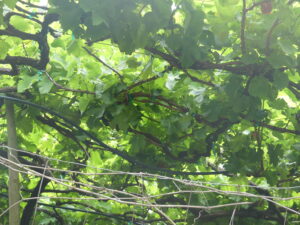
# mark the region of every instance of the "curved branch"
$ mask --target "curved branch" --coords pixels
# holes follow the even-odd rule
[[[11,56],[7,55],[3,60],[0,60],[0,64],[10,64],[12,68],[11,70],[4,68],[0,68],[0,74],[15,75],[19,73],[17,66],[24,65],[30,66],[40,70],[44,70],[49,61],[49,47],[47,39],[47,34],[49,30],[49,25],[53,22],[58,20],[58,14],[47,14],[44,18],[44,20],[41,25],[42,25],[41,31],[39,33],[35,34],[26,33],[14,28],[9,22],[11,17],[15,15],[21,16],[17,13],[11,12],[5,16],[5,21],[8,27],[4,30],[0,30],[0,35],[5,35],[17,37],[23,40],[32,40],[38,42],[40,53],[40,59],[36,59],[27,57],[19,56]]]
[[[161,105],[162,106],[171,109],[169,110],[174,110],[178,111],[182,113],[186,113],[189,112],[189,109],[185,107],[178,105],[167,99],[161,96],[157,96],[154,98],[156,98],[170,105],[170,106],[162,104],[160,104],[154,101],[151,101],[152,103]],[[252,121],[250,122],[258,123],[263,127],[276,131],[283,133],[288,133],[298,135],[300,135],[300,131],[296,130],[293,130],[285,128],[277,127],[263,122],[257,121]],[[195,118],[197,122],[206,124],[212,127],[215,127],[223,121],[225,121],[226,120],[221,118],[215,122],[211,122],[207,120],[202,116],[198,114],[195,114],[194,117]],[[142,97],[153,98],[150,94],[139,92],[138,92],[130,94],[134,97]]]
[[[263,122],[252,121],[252,122],[257,123],[261,126],[267,128],[271,130],[276,131],[283,133],[288,133],[296,135],[300,135],[300,131],[296,130],[293,130],[285,128],[278,127],[271,125],[267,124]]]
[[[227,171],[207,172],[192,172],[176,171],[165,169],[158,168],[144,163],[139,161],[131,156],[126,152],[109,146],[96,137],[96,136],[80,127],[70,120],[48,108],[36,104],[31,102],[16,98],[5,96],[0,96],[0,99],[5,99],[13,101],[20,104],[24,104],[38,109],[51,114],[63,120],[74,128],[81,132],[96,143],[106,151],[108,151],[116,155],[117,155],[126,160],[132,164],[139,167],[153,171],[163,172],[168,174],[179,175],[208,175],[225,174],[229,173]]]
[[[29,2],[27,2],[23,0],[19,0],[19,2],[23,4],[32,8],[38,8],[39,9],[48,10],[48,7],[44,6],[37,5]]]
[[[84,50],[95,59],[106,67],[108,68],[115,73],[116,73],[119,78],[122,82],[124,82],[123,79],[124,79],[123,75],[119,74],[121,73],[119,72],[118,71],[107,64],[93,53],[87,48],[85,47],[83,47]]]
[[[239,61],[235,61],[224,63],[222,63],[202,62],[199,61],[195,63],[188,69],[201,70],[212,70],[217,69],[227,71],[235,74],[242,75],[253,76],[257,74],[261,71],[265,71],[266,69],[266,65],[264,64],[250,64],[246,65]],[[148,51],[160,57],[166,61],[171,65],[179,69],[184,70],[179,60],[173,56],[169,54],[160,51],[154,48],[146,48]]]
[[[57,89],[61,89],[63,90],[72,92],[77,93],[81,93],[95,95],[95,92],[88,91],[86,90],[74,89],[65,87],[56,82],[49,74],[47,71],[44,71],[49,80],[55,85]]]

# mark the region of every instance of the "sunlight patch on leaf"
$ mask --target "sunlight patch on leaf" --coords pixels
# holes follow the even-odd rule
[[[169,73],[171,74],[168,74],[167,80],[165,86],[166,84],[166,88],[170,90],[174,90],[173,89],[175,86],[179,78],[179,74]]]
[[[202,87],[199,87],[199,85],[197,85],[193,83],[189,85],[189,95],[193,96],[195,97],[195,101],[200,104],[201,104],[204,98],[205,94],[206,88]]]

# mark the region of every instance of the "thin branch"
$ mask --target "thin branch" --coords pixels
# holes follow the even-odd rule
[[[175,103],[169,100],[164,97],[160,96],[155,96],[155,98],[164,102],[168,104],[169,105],[162,104],[154,101],[148,100],[147,101],[147,102],[151,102],[155,104],[158,104],[171,110],[175,110],[181,112],[181,113],[185,113],[189,112],[189,109],[185,107],[178,105]],[[265,122],[259,122],[260,126],[262,126],[271,130],[277,131],[283,133],[288,133],[298,135],[300,135],[300,131],[296,130],[294,130],[278,127],[264,123]],[[215,125],[220,123],[220,121],[213,122],[213,123],[206,120],[205,118],[198,114],[195,114],[194,117],[198,122],[207,124],[208,125],[213,127],[217,126]],[[154,97],[150,94],[139,92],[137,92],[129,94],[136,98],[139,97],[153,98]],[[257,123],[256,121],[252,121],[252,122],[256,122]]]
[[[246,7],[246,12],[253,10],[254,8],[261,5],[262,3],[270,1],[271,0],[265,0],[257,2],[256,2],[251,6],[247,8]]]
[[[268,203],[268,210],[272,211],[273,213],[273,214],[277,215],[278,218],[278,222],[279,220],[282,225],[284,222],[284,218],[281,214],[275,203],[270,201]],[[254,186],[256,191],[260,194],[266,196],[268,196],[272,197],[271,193],[267,190],[259,187],[257,187],[257,185],[251,181],[250,180],[250,185]]]
[[[282,133],[288,133],[298,135],[300,135],[300,131],[296,130],[293,130],[284,128],[278,127],[264,123],[265,122],[259,122],[260,127],[261,126],[269,129],[275,131]],[[255,122],[254,120],[253,122]]]
[[[146,48],[144,49],[152,53],[153,54],[160,56],[162,58],[167,61],[170,65],[175,67],[179,69],[183,69],[179,60],[173,56],[169,54],[165,53],[154,48]]]
[[[18,103],[27,105],[36,108],[40,110],[51,114],[61,119],[72,126],[75,129],[84,134],[98,145],[102,147],[105,151],[111,152],[113,154],[117,155],[122,158],[134,165],[142,168],[154,171],[159,171],[165,173],[177,175],[208,175],[225,174],[229,173],[227,171],[213,172],[193,172],[177,171],[166,169],[157,168],[157,167],[150,165],[144,163],[133,157],[126,152],[110,146],[106,144],[93,134],[87,131],[76,124],[70,120],[58,113],[57,113],[52,110],[34,103],[20,99],[12,97],[4,96],[0,96],[0,99],[5,99],[13,101]]]
[[[17,88],[15,87],[4,87],[0,88],[0,93],[6,93],[13,92],[17,92]]]
[[[72,140],[79,146],[82,151],[86,153],[87,156],[88,154],[86,150],[82,145],[78,139],[77,138],[72,131],[70,127],[69,127],[64,124],[58,123],[60,122],[56,121],[55,120],[50,118],[45,115],[46,116],[37,116],[36,119],[42,123],[55,129],[64,136],[71,139]],[[65,127],[63,127],[63,125],[67,126]]]
[[[198,160],[198,157],[197,157],[190,159],[187,158],[174,156],[171,152],[170,148],[160,140],[156,137],[149,133],[144,132],[130,128],[129,127],[128,131],[133,133],[136,134],[144,136],[149,141],[153,144],[161,148],[165,154],[169,157],[174,160],[178,160],[183,162],[194,163]]]
[[[292,81],[289,81],[289,86],[291,86],[299,90],[300,90],[300,84],[298,84]]]
[[[40,6],[29,2],[27,2],[23,0],[19,0],[19,2],[32,8],[36,8],[46,10],[48,10],[48,7],[44,6]]]
[[[47,170],[46,169],[48,166],[48,162],[50,161],[46,161],[43,173],[43,177],[42,175],[41,180],[37,194],[37,196],[40,196],[43,189],[44,191],[45,187],[43,187],[43,182],[45,174]],[[32,225],[34,225],[35,218],[37,210],[37,204],[35,204],[34,209],[32,221]],[[24,225],[23,223],[22,225]]]
[[[54,212],[52,212],[43,208],[39,207],[37,210],[40,212],[42,212],[48,215],[52,218],[56,218],[56,219],[59,224],[60,225],[64,225],[66,224],[61,216],[56,212],[56,208],[54,207],[50,207],[52,208]]]
[[[123,75],[122,75],[116,70],[107,64],[97,56],[88,49],[89,48],[83,47],[84,50],[95,59],[102,64],[118,75],[119,79],[123,82]]]
[[[296,98],[300,100],[300,92],[299,91],[294,88],[296,87],[290,86],[287,88],[294,94]]]
[[[150,78],[143,80],[137,82],[133,84],[128,86],[124,91],[128,91],[138,86],[145,84],[145,83],[150,82],[159,78],[159,76],[157,75],[155,76],[154,76]]]
[[[82,93],[87,94],[95,95],[95,92],[88,91],[86,90],[74,89],[65,87],[59,84],[51,77],[47,71],[44,71],[49,80],[59,89],[61,89],[67,91],[78,93]]]
[[[14,7],[19,11],[25,13],[31,17],[32,17],[37,17],[37,15],[44,15],[47,13],[45,12],[31,12],[25,9],[24,9],[21,7],[17,5]],[[33,18],[29,18],[31,19]]]
[[[204,62],[198,61],[191,66],[190,69],[199,70],[213,70],[215,69],[227,71],[236,74],[240,75],[253,76],[257,74],[262,70],[266,70],[266,65],[262,64],[248,64],[246,65],[239,61],[235,61],[224,63],[220,63]],[[178,59],[171,55],[158,50],[154,48],[145,48],[150,52],[158,56],[165,60],[171,65],[177,68],[182,70],[184,69]]]
[[[196,82],[212,87],[216,87],[215,84],[214,84],[211,82],[199,79],[199,78],[193,76],[186,70],[184,71],[187,75],[192,81]]]
[[[144,97],[152,99],[157,99],[161,101],[166,103],[174,109],[183,113],[185,113],[189,111],[189,109],[185,107],[181,106],[166,98],[162,96],[154,96],[151,94],[140,92],[133,92],[135,93],[130,93],[131,96],[135,98],[138,97]]]

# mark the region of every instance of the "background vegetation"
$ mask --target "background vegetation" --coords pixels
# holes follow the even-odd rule
[[[299,64],[300,28],[300,3],[295,0],[114,0],[51,0],[47,2],[35,0],[2,0],[0,4],[0,72],[1,76],[0,99],[14,101],[18,141],[18,167],[21,184],[21,224],[205,224],[209,225],[226,224],[299,224],[300,211],[299,193],[300,189],[300,114],[299,110],[300,88]],[[0,190],[1,223],[8,224],[8,172],[6,119],[3,105],[2,110],[0,138],[1,143]]]

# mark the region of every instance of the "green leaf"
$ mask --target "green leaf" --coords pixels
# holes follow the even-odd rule
[[[192,122],[192,118],[189,116],[185,116],[181,118],[180,118],[177,123],[178,124],[178,128],[182,131],[186,131],[190,126]]]
[[[197,59],[200,60],[205,60],[205,56],[201,53],[201,49],[197,47],[197,40],[195,40],[188,35],[183,40],[182,49],[183,47],[181,58],[180,56],[180,60],[181,62],[183,67],[187,68],[194,64],[194,63]]]
[[[203,115],[207,117],[208,120],[212,122],[217,120],[221,114],[223,114],[222,110],[223,104],[220,102],[216,100],[213,100],[208,103],[204,104],[202,104],[202,108],[204,112]]]
[[[297,150],[298,151],[300,151],[300,142],[293,144],[293,148]]]
[[[152,71],[153,59],[151,56],[150,58],[145,66],[142,71],[140,75],[140,79],[144,79],[148,77],[148,76],[152,74]]]
[[[10,23],[17,29],[23,31],[30,30],[31,27],[29,22],[28,24],[28,20],[24,20],[23,18],[17,16],[13,16],[10,20]]]
[[[264,172],[264,176],[266,177],[268,184],[272,185],[273,186],[277,184],[278,180],[277,171],[273,171],[267,170],[265,171]]]
[[[161,21],[161,18],[157,17],[156,17],[154,12],[147,12],[142,19],[147,31],[150,33],[150,32],[154,32],[158,30],[162,25],[160,21]]]
[[[127,64],[129,68],[136,68],[141,65],[141,62],[138,61],[136,57],[131,57],[126,60],[126,64]]]
[[[287,107],[287,103],[282,99],[279,98],[274,101],[271,101],[268,103],[272,108],[280,110]]]
[[[42,94],[46,94],[49,93],[51,89],[53,86],[53,82],[50,81],[47,76],[43,76],[41,82],[40,80],[38,84],[39,88],[39,92]]]
[[[15,6],[18,1],[19,0],[3,0],[4,4],[10,8],[10,9],[14,9]]]
[[[5,58],[7,54],[7,53],[9,50],[11,46],[5,41],[0,39],[0,60]]]
[[[287,74],[279,71],[275,71],[272,76],[273,76],[274,84],[274,86],[280,90],[288,86],[289,82],[289,78],[288,78]]]
[[[82,49],[83,43],[81,40],[75,39],[77,40],[72,40],[67,47],[67,51],[72,54],[76,56],[76,55],[80,55],[83,51]]]
[[[232,108],[234,112],[238,113],[242,112],[247,109],[250,105],[250,101],[249,97],[241,94],[240,96],[234,96],[234,97],[230,99],[230,104],[232,104]]]
[[[55,48],[58,47],[65,48],[65,41],[60,38],[58,38],[54,40],[51,44],[51,46]]]
[[[0,25],[2,25],[4,24],[3,21],[4,23],[3,18],[4,20],[3,15],[3,10],[4,9],[0,8]],[[1,8],[1,4],[0,6]]]
[[[254,51],[249,53],[245,55],[244,54],[241,60],[243,62],[246,64],[252,64],[259,63],[259,58],[258,54]]]
[[[287,55],[291,55],[295,54],[298,50],[297,49],[293,43],[294,42],[292,42],[286,38],[284,39],[282,39],[278,40],[278,43],[281,48]]]
[[[19,81],[17,85],[17,90],[20,94],[21,93],[30,88],[31,88],[34,83],[38,81],[39,76],[38,75],[32,76],[25,75],[21,78],[23,79]]]
[[[101,98],[104,91],[104,86],[103,88],[104,84],[102,83],[96,83],[95,88],[95,94],[96,98],[100,99]]]
[[[54,13],[56,13],[60,15],[60,22],[62,26],[63,29],[67,30],[71,29],[74,31],[72,32],[78,31],[78,27],[81,22],[83,11],[76,3],[70,2],[66,0],[58,0],[60,1],[54,0],[55,4],[56,4],[59,6],[54,9],[52,8],[51,12]]]
[[[92,166],[99,167],[100,164],[101,166],[102,161],[100,157],[100,155],[98,151],[93,151],[89,154],[91,154],[89,161],[90,161]]]
[[[33,121],[32,123],[32,118],[31,118],[27,116],[22,115],[18,115],[18,117],[16,118],[18,122],[18,129],[20,129],[26,133],[28,133],[32,132],[32,130],[34,126]]]
[[[125,131],[131,126],[136,126],[141,116],[140,112],[134,107],[128,107],[126,108],[121,106],[119,107],[115,107],[114,116],[113,120],[111,122],[111,126],[116,129],[120,129]]]
[[[251,81],[249,87],[249,94],[255,97],[258,97],[264,99],[272,98],[273,94],[271,85],[269,81],[265,78],[261,76],[255,76]]]
[[[152,8],[152,12],[154,13],[153,17],[159,19],[160,26],[162,27],[168,24],[169,22],[170,17],[172,12],[171,9],[171,1],[153,0],[149,2],[151,3]]]
[[[240,91],[242,87],[242,83],[243,81],[242,77],[236,76],[231,76],[229,79],[228,83],[225,85],[225,89],[224,89],[228,96],[229,95],[231,97],[238,95],[239,95],[239,91]]]
[[[282,145],[277,145],[275,146],[271,144],[268,144],[268,154],[270,159],[270,163],[274,165],[275,166],[277,166],[281,157],[283,156],[283,152],[281,146]]]
[[[99,25],[104,22],[105,22],[104,18],[102,16],[98,11],[94,10],[92,12],[92,19],[93,23],[91,23],[95,26]]]
[[[296,178],[299,172],[300,158],[299,136],[293,134],[300,131],[297,87],[300,83],[300,19],[299,0],[289,5],[286,0],[247,1],[247,8],[260,3],[247,13],[245,36],[246,52],[241,51],[240,35],[243,1],[237,0],[48,0],[48,10],[28,7],[20,1],[16,4],[29,11],[28,13],[10,9],[7,5],[13,8],[16,0],[0,0],[0,92],[13,91],[16,86],[19,93],[5,93],[53,110],[66,118],[66,120],[26,104],[16,104],[15,111],[20,148],[60,161],[50,161],[54,177],[65,179],[72,186],[66,187],[53,181],[50,188],[57,192],[59,198],[74,198],[77,202],[52,199],[53,193],[42,193],[46,197],[40,201],[54,206],[62,203],[63,208],[57,210],[63,217],[65,224],[122,224],[133,223],[145,216],[156,224],[165,223],[151,207],[135,207],[111,200],[107,201],[92,200],[88,194],[96,191],[109,197],[123,199],[130,195],[139,197],[160,196],[180,189],[187,190],[189,185],[181,172],[211,172],[215,169],[226,170],[230,175],[192,176],[188,178],[223,191],[252,193],[253,189],[247,186],[250,181],[256,184],[282,188],[271,188],[272,195],[279,197],[298,197],[298,190],[285,187],[298,186],[300,182]],[[232,202],[254,200],[244,196],[218,195],[206,192],[204,197],[199,191],[176,196],[183,200],[190,200],[195,205],[220,205]],[[172,220],[187,224],[200,223],[201,219],[194,221],[195,216],[181,208],[164,209],[164,213]],[[41,211],[35,217],[34,223],[44,225],[56,224],[50,217],[55,214],[54,208],[40,204]],[[21,178],[25,198],[38,184],[40,177],[23,174]],[[215,210],[206,210],[204,215],[213,218],[204,225],[228,224],[233,214],[228,212],[220,218],[214,218]],[[56,88],[41,69],[45,70],[57,81],[69,88],[94,91],[92,95]],[[82,50],[82,46],[87,46],[113,68],[122,73],[122,80],[110,69]],[[254,211],[260,214],[266,211],[268,203],[264,198],[255,205],[241,206],[241,210]],[[268,218],[236,218],[236,224],[269,224]],[[14,15],[11,19],[12,26],[26,33],[19,32],[1,22],[1,18],[11,12],[25,13],[28,17]],[[4,167],[0,165],[0,193],[6,193],[8,176]],[[178,187],[169,179],[136,173],[140,171],[166,175],[181,181]],[[99,221],[99,215],[82,212],[85,208],[123,217],[108,217]],[[1,119],[0,143],[7,139],[5,119]],[[271,2],[273,9],[270,14],[262,14],[260,6]],[[57,20],[49,25],[52,29],[43,29],[52,13],[58,14]],[[299,201],[291,199],[282,203],[296,209]],[[31,11],[48,13],[36,17],[40,22],[32,20]],[[68,192],[80,184],[86,193]],[[7,68],[18,68],[16,75],[6,75]],[[23,0],[40,6],[44,0]],[[7,206],[5,198],[0,198],[1,211]],[[298,216],[289,212],[287,219],[291,222]],[[2,217],[0,223],[7,224],[7,217]],[[290,80],[294,83],[293,88],[288,88]],[[256,142],[263,138],[259,149]],[[200,80],[214,83],[209,86]],[[274,29],[274,21],[280,21]],[[81,163],[75,165],[67,162]],[[32,76],[37,70],[39,74]],[[199,79],[191,79],[189,75]]]
[[[81,0],[79,1],[79,5],[85,12],[89,12],[93,10],[96,6],[94,6],[99,4],[95,4],[95,1],[93,0]]]
[[[134,152],[138,152],[141,148],[145,148],[147,143],[144,136],[140,135],[135,135],[135,137],[134,135],[130,141],[131,147]]]
[[[84,113],[87,107],[92,99],[90,95],[86,95],[82,96],[79,100],[79,109],[82,115]]]
[[[274,69],[278,69],[286,66],[291,67],[295,67],[296,65],[296,60],[293,59],[293,58],[286,55],[274,54],[269,55],[271,56],[267,56],[267,59],[270,64],[271,64]]]
[[[184,26],[185,31],[185,35],[191,37],[189,38],[197,39],[197,37],[199,37],[202,32],[203,27],[204,23],[204,15],[202,11],[194,11],[190,13],[186,18]]]
[[[40,224],[45,225],[51,224],[56,222],[56,219],[55,218],[45,217],[40,220]]]

